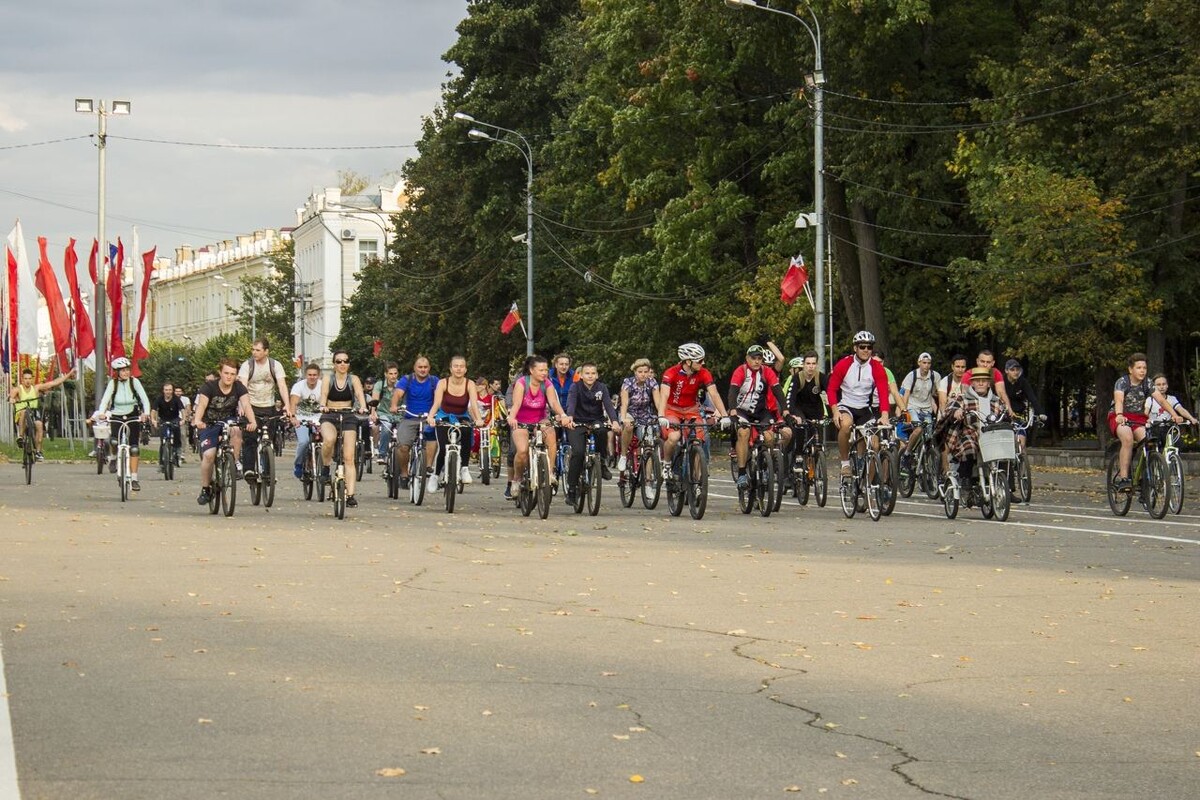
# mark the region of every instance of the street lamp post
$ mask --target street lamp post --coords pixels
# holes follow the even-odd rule
[[[527,168],[526,204],[527,218],[527,228],[525,236],[527,263],[526,279],[527,287],[526,336],[526,355],[532,355],[534,351],[534,285],[533,281],[534,261],[533,206],[533,177],[534,171],[532,149],[527,139],[516,131],[478,120],[462,112],[457,112],[452,116],[457,122],[478,126],[482,126],[510,134],[519,140],[521,145],[507,138],[497,138],[474,126],[467,132],[470,138],[482,141],[490,141],[508,145],[520,151],[526,160]]]
[[[814,72],[806,78],[806,85],[814,92],[814,211],[816,235],[815,258],[814,344],[818,357],[818,369],[824,370],[826,349],[825,324],[825,249],[824,168],[823,134],[824,124],[824,106],[823,87],[825,83],[822,60],[821,33],[819,22],[812,9],[808,8],[812,21],[812,25],[796,14],[759,4],[756,0],[724,0],[726,5],[736,9],[749,8],[777,14],[791,18],[803,26],[812,40],[815,52]]]
[[[103,265],[108,253],[105,228],[106,216],[106,162],[107,115],[130,115],[131,103],[127,100],[114,100],[107,111],[103,100],[76,98],[75,103],[75,112],[96,114],[98,118],[98,181],[97,240],[100,252],[95,289],[94,311],[95,317],[95,360],[96,364],[94,385],[95,401],[98,408],[103,395],[107,365],[106,283],[108,270]]]

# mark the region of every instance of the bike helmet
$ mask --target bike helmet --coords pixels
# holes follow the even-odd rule
[[[117,357],[111,361],[111,367],[113,370],[117,370],[130,367],[131,363],[129,359],[125,357]]]
[[[767,350],[760,345],[755,345],[751,345],[747,350],[745,354],[748,357],[752,357],[757,356],[765,359]]]
[[[804,356],[798,356],[791,359],[788,363],[789,369],[799,369],[803,368],[804,362]]]
[[[876,340],[874,335],[870,331],[862,330],[855,334],[853,341],[854,345],[863,344],[874,344]]]
[[[763,355],[763,361],[764,365],[769,366],[773,366],[776,360],[774,352],[768,349]]]
[[[705,352],[702,346],[693,342],[689,342],[679,346],[677,353],[681,361],[691,360],[694,361],[703,360],[705,357]]]

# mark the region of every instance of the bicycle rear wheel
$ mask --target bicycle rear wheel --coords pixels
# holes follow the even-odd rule
[[[1107,457],[1105,474],[1106,480],[1106,491],[1108,502],[1113,513],[1118,516],[1124,516],[1128,513],[1132,500],[1132,493],[1128,490],[1122,490],[1115,487],[1119,469],[1118,450],[1114,447]]]
[[[666,480],[667,504],[669,513],[673,516],[680,516],[684,507],[686,490],[683,482],[687,478],[678,473],[682,471],[682,450],[678,448],[673,458],[673,466],[681,466],[679,470],[672,469],[672,479]],[[678,446],[682,449],[682,443]]]
[[[480,476],[481,483],[486,486],[489,485],[492,477],[491,471],[490,454],[491,446],[490,442],[492,434],[488,433],[481,440],[478,454],[479,458]]]
[[[694,520],[702,519],[706,510],[708,490],[708,470],[702,446],[694,444],[690,449],[690,459],[688,473],[689,491],[688,489],[689,512]]]
[[[172,456],[172,447],[168,437],[161,437],[158,459],[159,464],[165,480],[169,481],[173,480],[174,466],[174,460]]]
[[[799,505],[807,505],[812,487],[810,477],[811,456],[802,452],[796,456],[793,466],[794,493]]]
[[[777,449],[771,449],[774,472],[774,494],[772,511],[776,512],[780,510],[785,492],[786,479],[787,475],[785,471],[785,460],[781,451]]]
[[[389,499],[398,499],[400,488],[400,462],[398,449],[394,444],[389,447],[387,456],[388,462],[387,468],[388,472],[387,489]]]
[[[252,505],[258,506],[262,500],[262,484],[263,476],[260,471],[256,478],[247,481],[248,488]],[[265,438],[254,446],[255,450],[254,459],[257,462],[255,466],[256,471],[260,468],[262,459],[261,452],[266,443]]]
[[[923,446],[921,455],[920,474],[923,489],[928,499],[934,500],[939,498],[938,488],[940,475],[940,454],[927,440]]]
[[[1168,507],[1170,512],[1177,515],[1182,511],[1185,484],[1182,463],[1178,452],[1173,452],[1168,456],[1163,456],[1166,462],[1170,491]]]
[[[913,457],[911,452],[906,452],[900,459],[899,463],[898,480],[898,488],[901,496],[907,499],[911,497],[916,487],[919,465]]]
[[[828,478],[826,465],[823,453],[819,451],[814,456],[812,486],[813,494],[817,502],[818,507],[822,508],[826,507],[828,491]]]
[[[890,515],[894,510],[899,492],[899,455],[896,449],[890,447],[880,453],[879,462],[882,469],[879,480],[881,513],[885,516]]]
[[[948,519],[954,519],[958,512],[960,503],[958,498],[955,494],[956,487],[948,478],[943,487],[943,505],[945,514]]]
[[[1017,461],[1015,467],[1016,475],[1015,485],[1016,491],[1016,495],[1022,503],[1029,504],[1032,493],[1032,481],[1031,468],[1028,456],[1025,452],[1019,452]]]

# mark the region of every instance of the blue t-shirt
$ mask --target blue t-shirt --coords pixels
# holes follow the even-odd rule
[[[568,400],[570,391],[573,384],[576,380],[576,374],[573,368],[567,371],[564,382],[560,383],[557,372],[553,367],[550,371],[548,378],[549,383],[553,386],[558,396],[561,406],[565,410]]]
[[[395,389],[404,392],[404,401],[406,405],[406,418],[424,417],[432,407],[435,390],[439,380],[437,376],[429,375],[424,382],[417,380],[413,374],[403,376],[395,385]]]

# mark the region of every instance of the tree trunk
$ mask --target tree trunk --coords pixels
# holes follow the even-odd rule
[[[877,342],[877,348],[890,354],[890,343],[886,321],[883,314],[877,238],[874,224],[874,212],[860,201],[855,201],[851,208],[855,238],[858,245],[858,258],[862,292],[864,320],[866,328],[874,334]]]
[[[837,265],[838,280],[848,329],[851,335],[863,328],[863,305],[860,275],[857,253],[853,243],[854,237],[850,224],[844,185],[834,178],[826,177],[827,222],[832,242],[832,252]]]
[[[1111,436],[1108,426],[1107,419],[1108,409],[1113,399],[1113,388],[1117,379],[1117,372],[1115,368],[1106,365],[1095,368],[1095,391],[1096,397],[1094,419],[1096,433],[1102,449],[1106,447]]]

